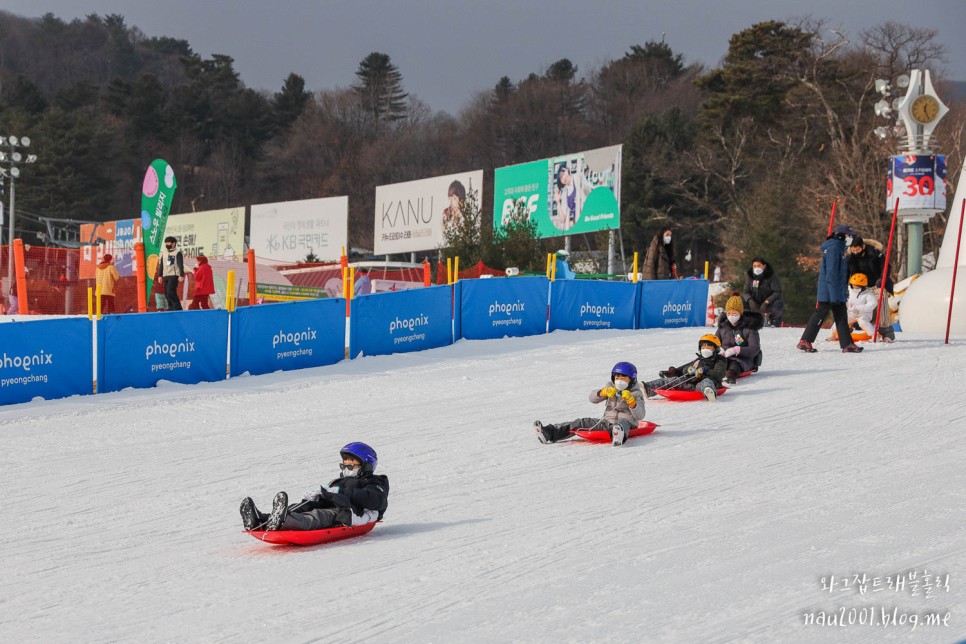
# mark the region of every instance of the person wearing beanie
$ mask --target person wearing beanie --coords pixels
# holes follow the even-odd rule
[[[821,326],[831,310],[843,353],[858,353],[863,350],[852,342],[847,317],[846,303],[848,292],[848,268],[846,258],[846,238],[851,243],[854,233],[848,225],[839,225],[821,246],[822,256],[819,270],[816,309],[811,316],[797,346],[799,350],[809,353],[817,352],[813,345]]]
[[[192,294],[192,301],[188,310],[211,309],[211,303],[210,298],[215,292],[212,269],[208,261],[207,257],[202,254],[197,257],[197,265],[193,272],[194,282],[194,288]]]
[[[769,326],[776,327],[781,327],[784,310],[783,292],[781,283],[770,264],[760,257],[754,257],[751,266],[746,273],[746,280],[742,294],[746,307],[752,311],[757,311],[763,314]]]
[[[762,359],[759,332],[764,323],[764,316],[758,311],[745,311],[742,298],[736,292],[727,300],[723,314],[719,319],[715,334],[721,342],[721,355],[726,361],[726,372],[723,380],[724,384],[734,384],[738,376],[749,371],[757,371]]]
[[[120,277],[116,268],[113,264],[113,256],[110,254],[104,254],[101,261],[98,265],[96,270],[95,279],[96,287],[100,294],[100,309],[102,314],[110,314],[116,312],[115,296],[115,286]]]

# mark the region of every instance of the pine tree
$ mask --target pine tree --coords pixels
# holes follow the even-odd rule
[[[402,91],[402,76],[398,69],[391,61],[389,55],[373,51],[362,60],[356,73],[360,83],[352,87],[360,99],[363,107],[377,125],[402,119],[407,115],[407,102],[408,94]]]

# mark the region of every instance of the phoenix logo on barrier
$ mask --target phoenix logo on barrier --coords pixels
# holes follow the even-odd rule
[[[489,308],[489,316],[492,317],[496,313],[500,313],[508,315],[518,312],[525,312],[525,303],[520,301],[513,303],[502,303],[496,300]]]
[[[154,355],[166,355],[174,357],[180,353],[191,352],[195,352],[195,343],[186,338],[183,342],[160,344],[156,341],[146,346],[146,361]]]
[[[280,329],[278,333],[273,338],[273,349],[282,343],[293,344],[298,347],[302,341],[317,340],[317,331],[308,327],[305,331],[288,333]]]
[[[390,334],[394,333],[398,330],[410,331],[418,327],[430,324],[429,323],[429,317],[421,313],[418,317],[401,320],[397,317],[394,321],[390,322],[389,329]]]
[[[11,357],[5,351],[2,355],[2,359],[0,359],[0,367],[5,369],[14,368],[22,369],[29,372],[32,367],[42,365],[53,365],[53,354],[46,353],[42,348],[38,354]]]
[[[601,305],[593,305],[588,302],[581,306],[580,313],[581,316],[588,314],[593,315],[599,318],[603,315],[615,315],[615,307],[609,304]]]
[[[692,309],[692,305],[691,302],[676,304],[669,301],[665,305],[662,311],[662,315],[666,315],[670,312],[679,315],[683,313],[690,313]]]

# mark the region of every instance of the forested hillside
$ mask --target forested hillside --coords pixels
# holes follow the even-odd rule
[[[487,223],[494,168],[604,145],[623,144],[622,235],[626,251],[642,250],[661,225],[673,226],[683,274],[703,269],[705,259],[723,263],[726,277],[744,272],[752,255],[769,257],[791,293],[791,319],[806,313],[814,296],[811,266],[833,202],[838,200],[838,217],[873,239],[885,239],[891,214],[884,211],[886,160],[898,147],[894,135],[880,140],[872,131],[889,122],[874,115],[876,78],[892,79],[914,67],[940,69],[944,54],[932,31],[890,23],[875,25],[850,42],[816,23],[759,22],[732,36],[727,56],[718,69],[704,69],[665,42],[644,42],[595,69],[578,69],[566,57],[523,78],[494,78],[492,88],[468,99],[458,115],[437,112],[406,90],[405,75],[388,53],[373,52],[360,61],[352,87],[309,88],[296,73],[279,79],[277,91],[257,91],[241,83],[229,52],[204,58],[177,37],[149,38],[117,14],[66,22],[51,14],[32,20],[0,11],[0,133],[31,137],[38,161],[18,179],[16,199],[25,238],[41,228],[34,217],[110,220],[137,216],[144,168],[158,156],[175,166],[179,183],[173,214],[255,203],[349,195],[351,245],[371,248],[374,189],[378,185],[479,168],[486,172],[481,208]],[[964,105],[949,91],[952,110],[937,131],[941,151],[949,156],[949,178],[957,178],[963,156]],[[935,217],[927,231],[926,252],[939,244],[946,217]],[[572,241],[575,250],[604,248],[604,237],[583,236]]]

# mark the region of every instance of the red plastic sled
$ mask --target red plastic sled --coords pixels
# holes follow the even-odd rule
[[[751,376],[754,372],[753,370],[749,370],[743,372],[737,376],[738,378],[739,379]]]
[[[683,402],[683,401],[704,400],[705,396],[701,391],[691,390],[657,389],[654,389],[656,393],[669,400]],[[728,388],[721,387],[717,389],[717,396],[721,396]]]
[[[261,541],[275,545],[314,545],[331,542],[363,535],[371,531],[378,522],[372,522],[358,526],[339,526],[331,528],[318,530],[290,530],[268,531],[258,530],[246,531],[246,533]]]
[[[602,429],[578,429],[570,431],[572,435],[579,437],[591,442],[600,443],[610,443],[613,437],[609,431]],[[638,426],[630,430],[629,437],[642,436],[654,432],[658,425],[649,421],[639,421]]]

